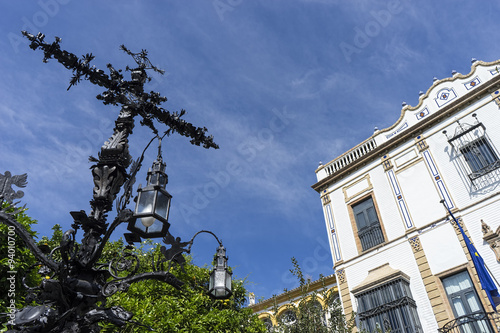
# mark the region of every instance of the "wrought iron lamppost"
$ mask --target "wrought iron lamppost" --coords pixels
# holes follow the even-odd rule
[[[172,196],[167,192],[165,188],[168,181],[168,177],[165,172],[166,164],[163,162],[161,154],[161,138],[159,138],[158,156],[149,170],[147,174],[147,186],[143,188],[139,185],[134,218],[129,221],[128,228],[131,232],[137,234],[141,237],[146,238],[164,237],[168,231],[170,224],[168,218]]]
[[[133,314],[120,307],[105,308],[106,298],[119,291],[125,291],[132,283],[149,279],[165,282],[179,289],[184,284],[170,272],[173,261],[183,266],[182,252],[190,253],[195,237],[201,233],[211,233],[219,243],[213,272],[210,277],[209,294],[215,298],[228,298],[231,294],[231,273],[227,265],[227,257],[222,243],[212,232],[204,230],[197,232],[190,241],[183,243],[169,233],[168,216],[172,197],[165,189],[168,179],[161,153],[161,140],[165,135],[176,132],[191,139],[190,143],[207,148],[218,148],[211,136],[206,136],[206,128],[196,127],[180,118],[186,111],[171,112],[161,107],[166,98],[155,92],[144,93],[144,84],[149,80],[146,70],[162,71],[151,64],[145,50],[134,54],[122,45],[121,49],[134,58],[138,67],[126,70],[131,72],[131,80],[126,80],[121,73],[108,64],[109,74],[88,64],[95,57],[89,53],[81,58],[60,48],[61,39],[57,37],[53,43],[45,43],[43,34],[34,35],[22,32],[31,42],[30,46],[33,50],[40,49],[44,52],[44,62],[54,58],[74,73],[68,89],[77,84],[82,78],[107,89],[96,97],[106,104],[122,106],[112,136],[104,143],[97,158],[91,157],[94,186],[90,215],[83,211],[70,212],[74,221],[69,230],[64,233],[61,245],[48,254],[37,246],[29,234],[14,217],[16,212],[12,199],[22,197],[22,191],[14,192],[11,185],[26,186],[26,175],[13,176],[8,172],[0,176],[0,204],[7,202],[7,208],[0,207],[0,222],[13,228],[40,263],[35,266],[49,279],[44,279],[38,288],[28,288],[32,291],[37,290],[35,300],[39,305],[16,310],[8,332],[44,332],[55,333],[100,332],[99,322],[104,321],[122,326],[132,321]],[[131,243],[147,238],[163,237],[164,243],[172,247],[161,247],[162,256],[152,265],[153,272],[136,274],[140,258],[126,250],[121,256],[104,265],[99,263],[104,248],[114,230],[122,223],[127,223],[130,233],[126,234],[126,240]],[[136,176],[141,167],[147,147],[140,158],[133,162],[128,150],[128,138],[134,127],[134,119],[138,115],[141,119],[141,124],[150,128],[159,140],[158,156],[148,173],[146,186],[138,189],[135,212],[128,209]],[[107,215],[121,190],[123,194],[116,202],[117,215],[111,224],[107,224]],[[160,137],[153,121],[167,126],[168,130]],[[80,228],[84,232],[80,246],[75,245],[75,235]],[[55,260],[52,255],[56,251],[60,252],[60,260]],[[163,271],[163,262],[169,262],[168,269]]]

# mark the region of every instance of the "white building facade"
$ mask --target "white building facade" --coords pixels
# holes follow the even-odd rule
[[[312,186],[320,195],[340,294],[344,311],[348,315],[356,311],[359,325],[372,332],[375,327],[390,327],[392,332],[436,332],[455,319],[469,314],[476,319],[467,326],[479,332],[497,332],[496,323],[479,314],[493,312],[493,308],[481,286],[462,235],[448,213],[449,208],[483,259],[493,278],[500,279],[500,118],[500,61],[489,63],[473,60],[471,72],[466,75],[453,72],[453,77],[435,81],[428,91],[420,94],[419,104],[415,107],[404,105],[400,117],[392,127],[375,132],[370,138],[316,170],[317,183]]]

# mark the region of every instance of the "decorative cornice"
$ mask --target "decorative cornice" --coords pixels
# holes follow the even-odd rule
[[[406,274],[399,270],[396,270],[390,267],[388,263],[387,263],[369,271],[368,275],[364,281],[350,291],[354,294],[358,294],[362,292],[382,284],[385,284],[395,279],[402,278],[408,281],[410,280],[410,277]]]
[[[430,115],[413,126],[402,132],[395,138],[385,142],[347,166],[333,174],[324,178],[313,185],[311,187],[319,193],[331,183],[346,176],[352,172],[358,169],[372,160],[377,158],[388,152],[392,149],[417,136],[425,129],[430,127],[435,123],[449,117],[458,112],[463,108],[475,101],[497,89],[500,84],[500,75],[498,75],[478,87],[467,94],[451,102],[439,111]],[[374,135],[368,139],[374,138]]]
[[[435,88],[442,83],[447,82],[453,82],[459,79],[466,79],[473,76],[476,72],[478,66],[488,67],[486,66],[500,65],[500,59],[492,62],[476,61],[472,63],[471,70],[468,74],[462,74],[458,73],[450,77],[434,81],[433,83],[424,94],[420,94],[419,98],[419,102],[416,106],[404,105],[401,111],[400,118],[390,127],[380,130],[379,134],[380,133],[389,132],[398,126],[403,119],[407,111],[411,112],[417,110],[423,106],[425,100],[430,96],[430,92]]]

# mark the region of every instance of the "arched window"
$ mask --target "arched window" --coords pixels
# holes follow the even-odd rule
[[[279,317],[279,321],[285,324],[286,325],[290,325],[294,323],[297,319],[295,311],[292,309],[286,309]]]
[[[266,317],[260,320],[264,321],[263,322],[268,332],[272,332],[273,326],[272,320],[268,317]]]

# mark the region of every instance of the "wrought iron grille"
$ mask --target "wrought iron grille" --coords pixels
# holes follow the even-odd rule
[[[499,154],[486,132],[485,125],[477,120],[477,114],[472,115],[475,119],[475,123],[471,125],[465,123],[461,123],[457,120],[458,125],[453,136],[449,138],[446,131],[442,132],[447,136],[449,142],[457,154],[459,166],[467,176],[473,186],[477,189],[482,186],[490,184],[495,179],[489,179],[498,176],[497,174],[492,172],[500,168],[500,163]]]
[[[500,167],[500,160],[485,136],[482,136],[459,149],[470,168],[469,176],[471,180],[478,178]]]
[[[365,329],[369,332],[375,332],[378,328],[385,331],[390,330],[391,333],[423,333],[416,309],[416,304],[412,297],[408,281],[402,278],[399,278],[361,293],[356,295],[358,307],[358,313],[361,328]]]
[[[495,322],[498,323],[499,315],[495,313],[490,313],[480,312],[478,313],[470,314],[459,317],[447,323],[440,329],[438,331],[442,333],[491,333],[495,332],[491,326],[491,322]]]
[[[384,238],[381,227],[379,222],[378,222],[371,225],[358,230],[358,235],[360,242],[362,246],[362,250],[364,251],[384,242]]]

